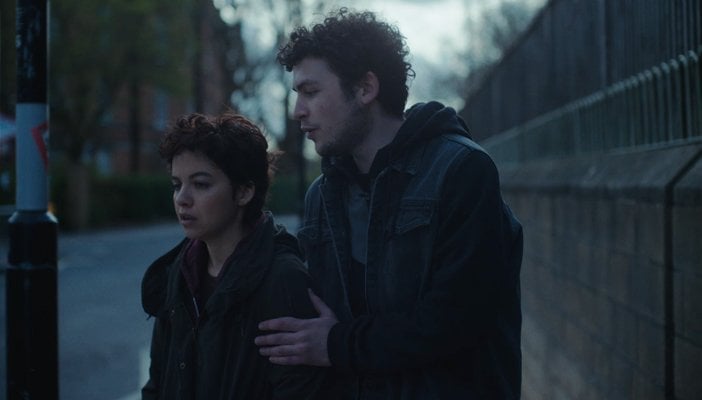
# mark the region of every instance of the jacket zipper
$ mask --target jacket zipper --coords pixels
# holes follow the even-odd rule
[[[325,214],[326,223],[328,228],[331,233],[331,238],[334,249],[334,253],[337,263],[337,268],[341,281],[344,297],[348,303],[349,301],[347,283],[344,278],[343,280],[344,275],[341,266],[341,261],[339,258],[339,254],[337,245],[336,236],[330,222],[330,220],[326,205],[326,201],[322,190],[320,190],[320,196],[322,200],[322,208]],[[350,304],[349,307],[350,310]]]
[[[199,320],[200,314],[198,305],[195,297],[193,297],[191,298],[193,303],[195,314],[196,323],[200,321]]]
[[[371,189],[371,193],[370,193],[368,218],[366,230],[366,247],[365,245],[366,252],[365,256],[364,277],[364,290],[365,310],[367,314],[370,314],[370,306],[368,298],[368,273],[369,265],[370,261],[368,255],[368,249],[370,242],[371,217],[373,213],[373,201],[375,190],[375,184],[376,180],[374,180]]]
[[[366,241],[366,263],[364,271],[364,294],[366,313],[369,314],[371,313],[371,308],[368,297],[368,271],[370,262],[370,258],[368,256],[368,250],[370,242],[370,237],[369,232],[370,232],[372,216],[374,213],[375,208],[374,205],[374,197],[376,192],[377,182],[386,175],[387,169],[383,169],[376,177],[373,181],[371,187],[368,219]]]

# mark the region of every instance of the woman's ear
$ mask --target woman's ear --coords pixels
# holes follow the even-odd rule
[[[255,193],[255,186],[253,182],[249,182],[245,184],[238,185],[236,196],[236,204],[239,206],[246,206],[250,202],[253,197]]]
[[[375,73],[369,70],[359,81],[357,88],[357,93],[359,101],[363,104],[368,104],[377,98],[379,90],[379,82],[377,77]]]

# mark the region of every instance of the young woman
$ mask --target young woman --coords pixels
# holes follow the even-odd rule
[[[265,138],[257,127],[242,116],[231,114],[215,117],[193,114],[181,118],[162,140],[159,153],[169,166],[173,188],[173,200],[175,211],[186,237],[179,245],[155,261],[146,272],[142,284],[142,303],[146,312],[155,318],[151,349],[150,377],[142,392],[143,399],[308,399],[318,397],[324,370],[313,367],[288,367],[274,365],[258,353],[254,341],[260,320],[291,314],[302,318],[318,316],[308,292],[309,283],[305,268],[298,257],[296,239],[275,223],[271,214],[262,210],[269,183],[270,158]]]

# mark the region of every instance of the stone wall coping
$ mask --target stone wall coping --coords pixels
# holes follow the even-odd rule
[[[664,201],[667,187],[683,173],[683,177],[674,193],[681,201],[702,203],[702,162],[700,158],[702,151],[702,144],[689,144],[671,147],[623,152],[600,153],[587,156],[541,161],[519,165],[499,166],[502,186],[504,191],[534,191],[584,195],[603,198],[625,198],[660,203]],[[697,163],[690,169],[692,162]]]

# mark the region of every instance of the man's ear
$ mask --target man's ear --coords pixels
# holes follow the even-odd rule
[[[255,186],[253,182],[249,182],[245,184],[238,185],[237,192],[235,196],[236,200],[236,204],[239,206],[246,206],[250,202],[253,197],[255,193]]]
[[[357,93],[358,99],[361,103],[365,105],[370,103],[377,98],[379,91],[379,81],[375,73],[369,70],[359,81],[357,88]]]

